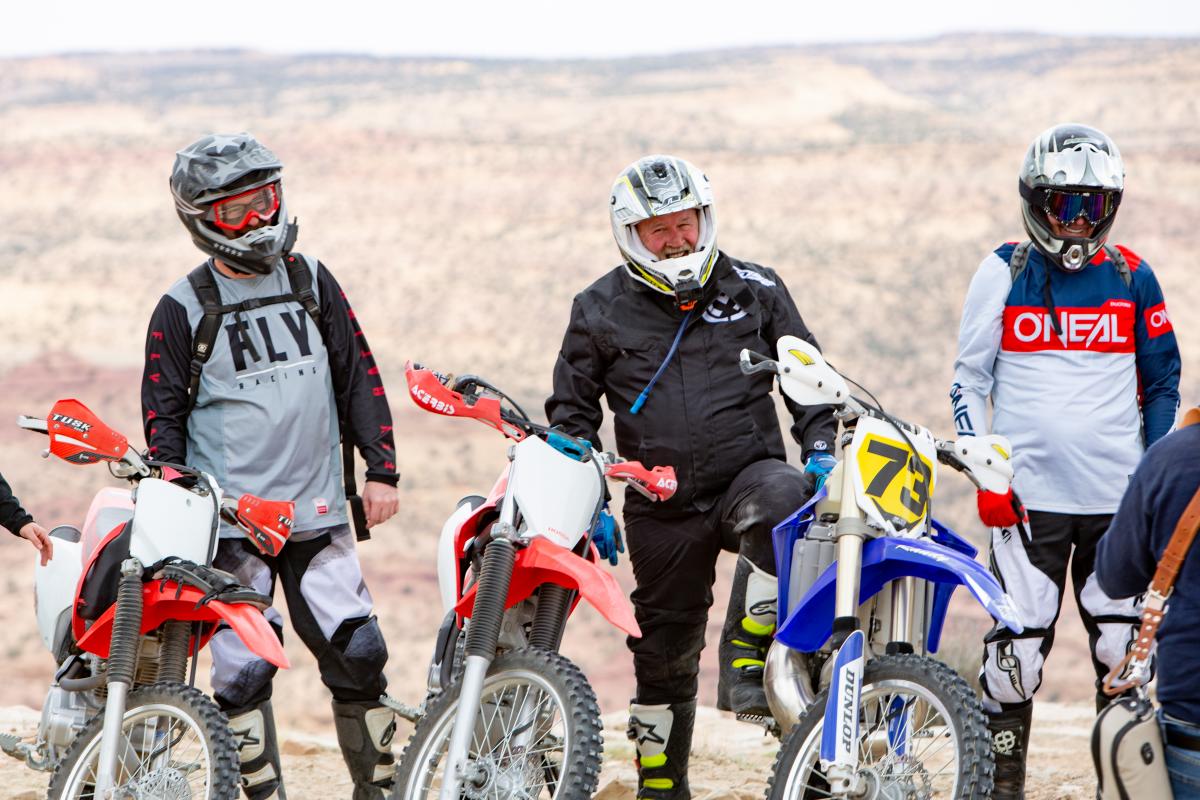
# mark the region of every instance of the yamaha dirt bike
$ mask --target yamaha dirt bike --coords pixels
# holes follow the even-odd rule
[[[813,498],[773,530],[778,582],[779,625],[765,662],[764,683],[769,706],[784,737],[767,794],[771,800],[807,800],[811,798],[984,798],[990,796],[994,766],[981,703],[962,676],[926,654],[937,652],[950,597],[963,584],[995,619],[1018,633],[1023,628],[1014,604],[993,576],[974,559],[976,549],[930,515],[938,462],[961,472],[979,488],[1002,495],[1010,491],[1013,473],[1007,441],[1001,436],[964,437],[954,441],[937,440],[927,429],[900,420],[852,396],[844,378],[827,364],[815,346],[787,335],[777,342],[778,361],[743,350],[742,372],[775,372],[786,395],[801,405],[829,405],[850,430],[842,435],[843,457]]]
[[[593,449],[589,443],[534,423],[507,395],[476,376],[461,376],[455,381],[411,363],[405,367],[410,396],[422,408],[433,413],[479,420],[513,440],[508,464],[487,497],[464,498],[442,528],[437,560],[440,593],[445,614],[429,671],[426,701],[416,710],[385,697],[383,701],[416,724],[398,771],[393,797],[414,800],[439,796],[443,800],[458,798],[584,800],[594,793],[601,766],[601,727],[595,694],[579,669],[557,651],[569,616],[580,598],[588,601],[605,619],[630,636],[641,633],[625,595],[611,574],[597,566],[593,538],[605,501],[605,479],[623,481],[653,500],[669,499],[678,487],[671,467],[648,468]]]
[[[293,503],[270,502],[246,494],[239,500],[225,497],[213,477],[199,471],[144,458],[77,400],[59,400],[46,419],[20,416],[18,426],[50,436],[49,453],[77,465],[107,462],[111,473],[132,483],[132,490],[102,489],[94,498],[82,528],[61,525],[53,530],[55,557],[35,574],[36,614],[41,637],[59,664],[32,744],[13,734],[0,734],[0,749],[35,769],[53,772],[49,798],[147,798],[232,800],[240,794],[237,748],[226,717],[212,700],[195,688],[195,657],[221,622],[231,627],[254,653],[282,668],[289,663],[263,612],[271,599],[238,584],[233,576],[211,568],[221,518],[243,530],[265,553],[276,554],[291,533]]]

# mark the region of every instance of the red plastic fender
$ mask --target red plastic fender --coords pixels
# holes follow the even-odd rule
[[[290,664],[281,644],[261,610],[247,603],[229,603],[213,600],[197,608],[197,603],[205,594],[197,588],[190,586],[181,587],[176,582],[155,580],[143,585],[143,612],[141,633],[145,634],[156,629],[166,621],[175,620],[216,623],[222,620],[229,624],[253,653],[280,668],[289,668]],[[77,642],[80,648],[103,658],[109,657],[113,624],[116,610],[115,603],[90,626]],[[215,624],[202,627],[200,646],[204,646],[215,630]]]
[[[606,620],[629,635],[640,637],[641,633],[628,599],[611,573],[561,546],[541,537],[532,540],[516,554],[513,574],[505,606],[509,609],[527,598],[540,586],[548,583],[579,591],[580,596],[588,601]],[[473,611],[477,585],[473,585],[461,598],[455,608],[458,614],[469,618]]]

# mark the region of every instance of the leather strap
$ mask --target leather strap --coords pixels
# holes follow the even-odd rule
[[[1124,674],[1127,666],[1134,661],[1148,662],[1156,635],[1166,612],[1166,603],[1184,561],[1200,527],[1200,489],[1198,489],[1183,512],[1158,564],[1145,599],[1141,616],[1141,626],[1134,642],[1124,659],[1105,676],[1102,687],[1106,694],[1113,696],[1131,688],[1138,681],[1117,682],[1118,676]],[[1198,411],[1194,408],[1188,416]]]
[[[1200,751],[1200,739],[1199,738],[1169,725],[1165,727],[1165,740],[1167,745],[1191,751]]]

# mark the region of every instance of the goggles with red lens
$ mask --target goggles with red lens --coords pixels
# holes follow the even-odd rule
[[[276,183],[270,183],[214,202],[212,206],[213,222],[218,228],[227,231],[239,231],[245,228],[256,218],[268,223],[280,207],[279,195]]]
[[[1082,215],[1088,222],[1094,225],[1104,221],[1115,212],[1119,203],[1119,194],[1112,192],[1086,192],[1055,190],[1044,190],[1043,210],[1063,224],[1069,224]]]

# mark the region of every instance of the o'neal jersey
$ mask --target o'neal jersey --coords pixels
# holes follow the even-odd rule
[[[1133,274],[1129,287],[1103,250],[1078,273],[1068,273],[1048,263],[1034,247],[1026,268],[1013,281],[1009,264],[1015,245],[1009,242],[984,259],[971,282],[963,308],[951,398],[958,435],[988,433],[986,398],[992,401],[991,432],[1007,436],[1013,445],[1014,487],[1027,508],[1061,513],[1096,514],[1113,513],[1145,448],[1172,429],[1179,402],[1180,356],[1160,287],[1149,266],[1133,252],[1119,245]]]

